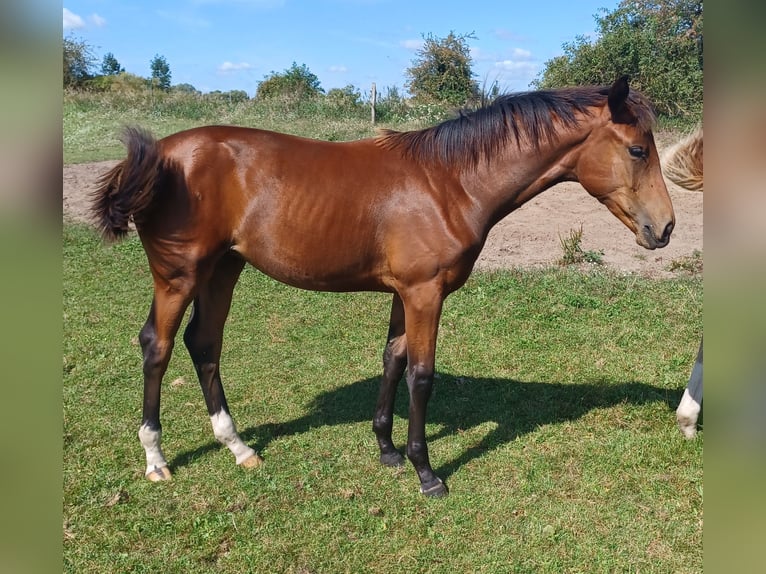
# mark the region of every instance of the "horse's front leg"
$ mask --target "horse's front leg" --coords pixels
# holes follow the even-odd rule
[[[397,451],[392,440],[393,414],[396,392],[407,363],[407,352],[403,306],[401,298],[395,293],[393,300],[387,342],[383,355],[383,375],[373,421],[373,429],[379,446],[381,463],[388,466],[401,466],[405,461],[404,457]]]
[[[408,290],[403,296],[404,302],[408,361],[406,378],[410,396],[407,456],[415,468],[421,483],[420,492],[431,497],[440,497],[448,494],[448,489],[441,479],[434,473],[430,463],[425,431],[427,404],[432,392],[435,362],[435,353],[438,327],[443,301],[442,293],[439,286],[428,285]]]

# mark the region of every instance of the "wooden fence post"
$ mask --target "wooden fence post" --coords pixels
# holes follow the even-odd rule
[[[376,99],[376,85],[373,81],[371,88],[371,120],[374,125],[376,121],[375,113]]]

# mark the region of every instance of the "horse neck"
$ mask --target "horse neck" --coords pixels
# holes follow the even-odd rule
[[[510,213],[555,184],[566,181],[577,181],[574,170],[581,145],[592,131],[591,122],[582,121],[576,128],[562,132],[554,141],[542,143],[536,148],[526,143],[509,142],[495,155],[480,163],[475,172],[465,174],[462,180],[463,186],[479,207],[487,226],[487,230]]]

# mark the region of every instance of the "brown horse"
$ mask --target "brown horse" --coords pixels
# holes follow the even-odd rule
[[[417,472],[424,495],[441,496],[448,490],[431,468],[425,434],[426,408],[432,389],[438,326],[444,298],[465,283],[493,225],[542,191],[561,181],[577,181],[621,220],[644,248],[653,249],[667,245],[674,225],[674,211],[664,183],[652,131],[654,116],[646,99],[630,89],[624,76],[609,87],[578,88],[501,96],[488,106],[420,131],[381,133],[378,137],[351,142],[332,143],[242,127],[207,126],[177,133],[157,141],[141,129],[126,130],[127,158],[104,176],[94,196],[93,212],[106,239],[125,237],[132,218],[145,250],[154,281],[154,297],[147,321],[140,332],[144,379],[143,420],[138,434],[147,456],[146,477],[153,481],[171,478],[161,447],[160,388],[184,311],[191,302],[193,311],[183,338],[198,375],[216,438],[231,449],[238,464],[250,468],[262,460],[238,435],[229,412],[219,373],[222,335],[235,284],[246,262],[283,283],[304,289],[334,291],[372,290],[393,293],[387,341],[383,355],[383,375],[373,423],[383,465],[403,465],[404,459],[391,441],[395,392],[405,371],[410,400],[406,454]]]

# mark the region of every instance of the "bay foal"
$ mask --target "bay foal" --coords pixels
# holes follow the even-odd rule
[[[183,338],[197,372],[216,438],[231,450],[237,463],[246,467],[260,465],[261,459],[238,435],[227,404],[219,372],[223,331],[235,285],[246,262],[287,285],[313,290],[338,291],[374,290],[392,293],[392,304],[383,360],[383,377],[372,423],[383,464],[398,465],[405,461],[392,442],[394,397],[404,374],[410,397],[406,454],[416,470],[423,494],[441,497],[448,489],[431,468],[425,432],[426,408],[433,386],[437,332],[444,299],[465,283],[493,225],[556,182],[577,181],[630,229],[638,243],[650,250],[667,245],[674,225],[674,213],[661,172],[652,131],[654,117],[649,103],[621,77],[612,86],[563,89],[501,96],[490,105],[423,130],[404,132],[386,131],[373,138],[333,143],[245,127],[207,126],[180,132],[158,140],[136,127],[125,132],[127,158],[104,176],[94,196],[93,212],[105,239],[124,238],[133,220],[147,256],[154,283],[154,296],[147,321],[140,332],[144,378],[143,417],[138,436],[146,452],[146,477],[152,481],[171,478],[161,446],[160,387],[185,309],[194,308]]]

